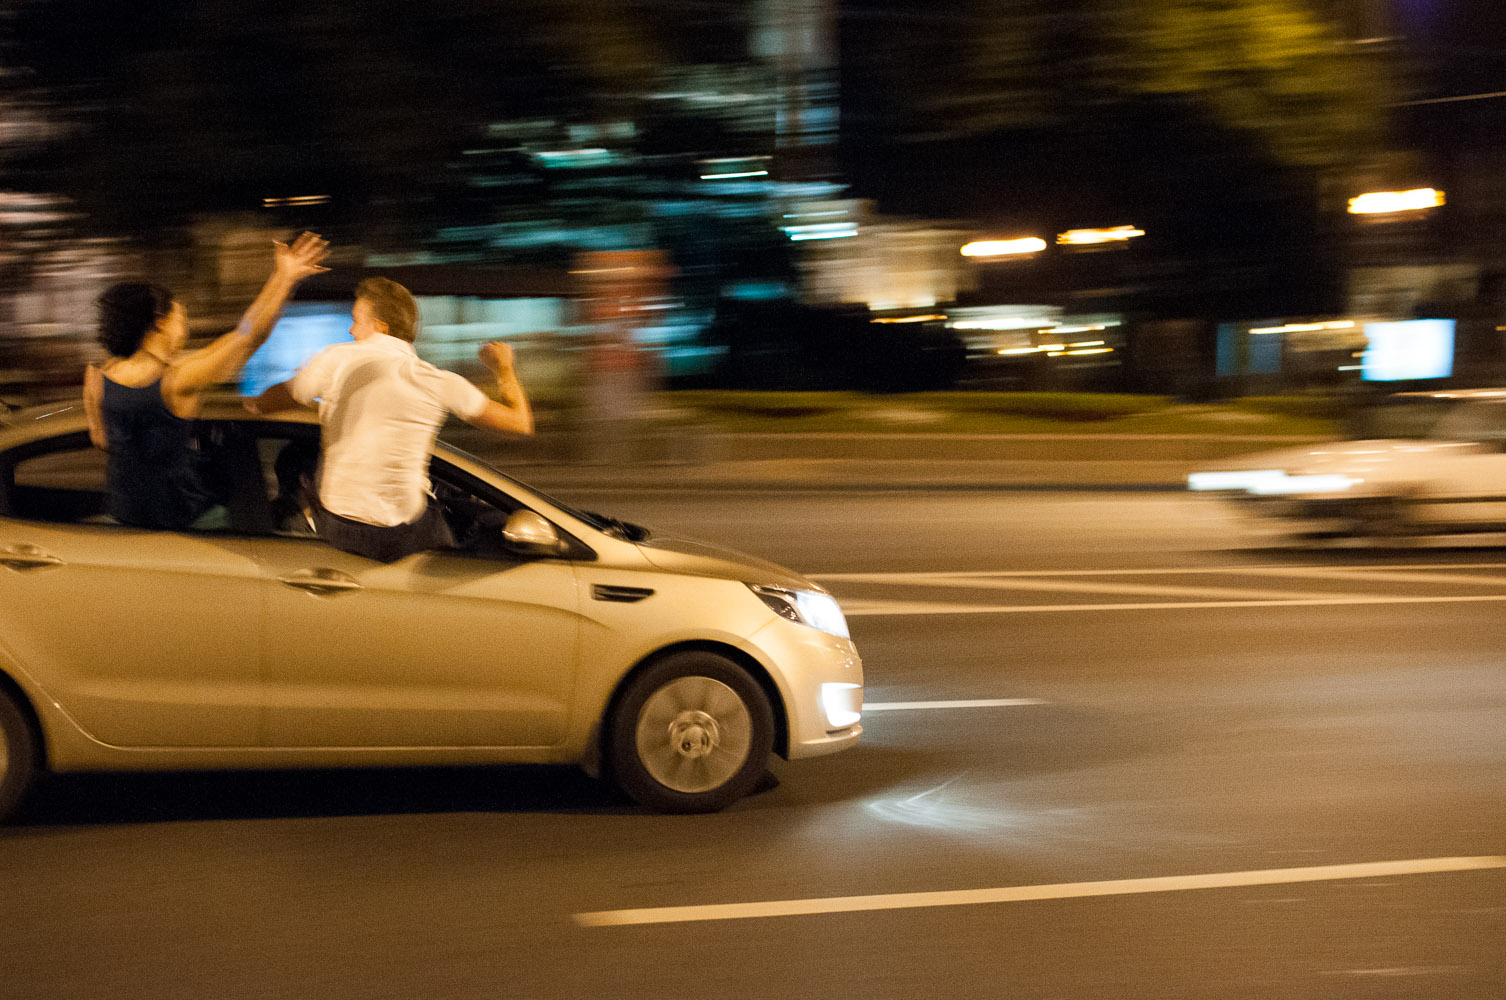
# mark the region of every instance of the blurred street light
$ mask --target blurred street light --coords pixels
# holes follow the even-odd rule
[[[1425,210],[1446,204],[1444,192],[1431,188],[1420,188],[1406,191],[1369,192],[1350,199],[1348,205],[1348,213],[1360,215],[1390,214]]]
[[[1016,256],[1037,253],[1046,249],[1047,243],[1036,236],[1009,240],[989,241],[974,241],[963,246],[960,251],[963,256],[974,257]]]
[[[1070,246],[1092,246],[1117,243],[1121,244],[1126,243],[1132,239],[1145,235],[1145,231],[1132,226],[1124,225],[1107,228],[1075,229],[1057,235],[1056,241],[1059,245]]]

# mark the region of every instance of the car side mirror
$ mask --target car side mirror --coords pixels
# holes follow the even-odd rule
[[[508,518],[502,532],[507,548],[518,555],[537,556],[556,556],[561,554],[564,548],[558,532],[552,523],[532,510],[522,509],[514,511]]]

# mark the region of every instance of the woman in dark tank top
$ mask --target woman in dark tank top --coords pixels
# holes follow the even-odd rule
[[[91,439],[96,446],[108,452],[107,480],[111,515],[126,525],[179,530],[191,525],[219,501],[204,473],[203,459],[193,447],[192,421],[200,411],[205,390],[233,378],[268,337],[288,297],[304,278],[325,270],[319,263],[328,252],[326,240],[305,232],[290,246],[276,243],[274,272],[235,329],[201,349],[183,353],[188,331],[186,312],[165,287],[128,281],[114,285],[99,297],[99,340],[111,356],[103,365],[86,368],[84,394]]]

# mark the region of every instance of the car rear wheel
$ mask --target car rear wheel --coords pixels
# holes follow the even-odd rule
[[[773,713],[764,691],[746,670],[724,657],[702,650],[673,654],[651,665],[629,683],[612,713],[607,732],[608,765],[618,786],[638,803],[656,811],[683,813],[717,811],[749,793],[765,772],[774,737]]]
[[[36,777],[39,757],[36,738],[28,718],[9,695],[0,689],[0,823],[12,815]]]

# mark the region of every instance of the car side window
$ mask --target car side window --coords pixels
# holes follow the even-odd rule
[[[261,476],[260,485],[270,512],[269,534],[287,537],[312,537],[316,535],[313,512],[317,494],[317,473],[320,454],[317,434],[297,436],[260,436],[256,442]]]
[[[502,532],[511,513],[524,506],[505,494],[481,487],[467,475],[440,459],[431,460],[430,475],[434,498],[454,537],[457,551],[476,558],[515,560],[516,556],[503,543]]]
[[[34,453],[20,457],[8,471],[7,484],[8,513],[18,518],[65,523],[114,523],[107,515],[106,455],[92,446],[85,435],[72,435],[46,444]]]
[[[93,447],[84,431],[32,443],[12,452],[1,472],[6,512],[14,517],[48,522],[119,525],[110,513],[106,454]],[[266,496],[252,480],[256,474],[251,438],[235,424],[206,422],[195,427],[194,449],[202,458],[202,472],[219,500],[185,534],[261,534],[269,529]]]

